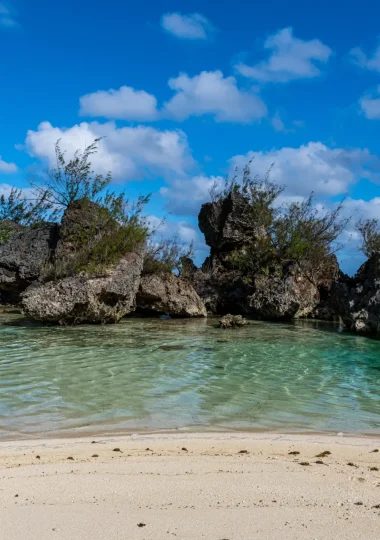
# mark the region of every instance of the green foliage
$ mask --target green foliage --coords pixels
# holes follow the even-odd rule
[[[67,208],[72,202],[85,199],[100,204],[103,202],[103,193],[112,180],[112,176],[110,172],[106,175],[95,174],[90,160],[91,156],[97,153],[99,143],[102,138],[98,138],[90,145],[85,148],[82,152],[77,150],[69,161],[66,160],[65,153],[61,149],[59,140],[55,143],[56,166],[47,170],[44,177],[38,182],[31,181],[31,185],[40,196],[45,198],[54,208],[59,209]]]
[[[244,169],[241,182],[237,170],[231,181],[227,178],[222,189],[218,190],[215,184],[211,191],[212,200],[216,206],[233,193],[241,195],[248,203],[244,218],[255,232],[249,242],[241,248],[233,251],[227,257],[228,262],[235,268],[243,273],[252,273],[259,272],[267,275],[275,273],[286,264],[295,263],[307,263],[317,271],[325,264],[329,257],[341,247],[336,241],[345,228],[350,218],[340,218],[343,203],[338,204],[333,210],[319,208],[315,205],[313,193],[304,201],[287,204],[279,204],[279,197],[285,189],[270,180],[271,167],[263,179],[256,176],[252,177],[249,163]]]
[[[175,236],[169,239],[161,239],[156,242],[153,237],[147,244],[147,246],[144,261],[143,273],[147,274],[159,272],[175,272],[179,273],[184,277],[182,261],[189,258],[192,258],[194,254],[194,248],[192,243],[186,248],[179,240],[177,233]]]
[[[69,251],[60,255],[54,262],[46,267],[44,273],[44,279],[49,280],[58,279],[83,273],[87,275],[101,274],[110,266],[118,263],[123,256],[136,249],[143,249],[148,236],[148,227],[142,212],[149,197],[140,197],[136,204],[129,204],[122,194],[115,197],[109,197],[105,207],[95,206],[95,220],[88,226],[80,226],[64,236],[63,242],[71,247]],[[94,205],[90,206],[91,202],[87,201],[89,212],[94,212]],[[84,212],[86,212],[86,206],[84,202]]]
[[[50,205],[42,195],[33,200],[28,200],[21,190],[12,187],[8,195],[2,195],[0,198],[0,243],[8,241],[10,237],[17,229],[14,225],[25,227],[37,226],[43,222],[48,214],[50,209]]]
[[[374,251],[380,251],[380,222],[378,219],[374,219],[362,220],[364,219],[358,221],[356,225],[356,229],[361,236],[362,242],[360,250],[368,257],[371,256]]]
[[[287,206],[275,222],[273,238],[274,244],[281,260],[287,262],[294,262],[309,261],[314,268],[319,267],[321,262],[334,253],[341,247],[336,241],[348,224],[351,218],[341,218],[340,216],[343,206],[342,202],[331,210],[324,208],[318,208],[314,203],[313,192],[308,198],[301,202],[293,203]]]

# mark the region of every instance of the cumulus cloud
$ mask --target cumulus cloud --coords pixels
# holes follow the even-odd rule
[[[157,101],[154,96],[142,90],[135,90],[133,87],[123,86],[117,90],[111,89],[107,91],[99,91],[85,95],[80,98],[80,112],[81,116],[101,117],[112,119],[116,119],[146,121],[155,120],[157,116]]]
[[[18,28],[19,24],[16,19],[14,14],[14,10],[7,6],[4,2],[0,2],[0,27],[7,28]]]
[[[237,64],[236,68],[240,74],[260,82],[280,82],[284,83],[299,79],[308,79],[320,76],[321,74],[320,64],[325,64],[331,56],[332,52],[330,48],[317,39],[313,39],[308,41],[297,38],[293,35],[293,29],[289,27],[278,31],[278,32],[269,36],[264,43],[264,48],[271,52],[268,58],[254,65],[248,65],[244,63]]]
[[[205,40],[209,38],[214,34],[215,30],[210,21],[204,16],[198,13],[196,13],[185,15],[178,12],[164,14],[161,19],[161,25],[164,30],[178,38],[193,40]]]
[[[367,55],[364,50],[360,47],[353,48],[350,52],[351,59],[355,64],[364,69],[376,71],[380,72],[380,43],[376,48],[372,54]]]
[[[170,182],[170,186],[161,188],[160,193],[165,199],[165,207],[172,213],[178,215],[198,215],[201,205],[210,200],[210,190],[214,184],[221,186],[223,178],[219,176],[213,176],[209,177],[202,175],[197,176],[179,179],[177,178]]]
[[[0,156],[0,173],[7,174],[9,174],[14,173],[18,171],[18,169],[17,165],[13,163],[9,163],[2,160],[1,155]]]
[[[330,148],[320,142],[311,142],[297,148],[286,147],[276,150],[265,152],[251,151],[244,155],[235,156],[229,160],[229,168],[230,176],[234,174],[236,167],[241,171],[248,162],[252,160],[251,167],[252,175],[258,175],[263,178],[273,164],[270,177],[273,182],[287,187],[281,196],[280,203],[288,203],[294,201],[300,202],[313,191],[316,197],[323,201],[347,194],[352,186],[362,178],[366,178],[374,182],[380,182],[380,159],[365,149],[352,149]],[[160,193],[164,200],[165,206],[171,213],[184,216],[188,215],[196,216],[202,204],[210,200],[210,190],[214,184],[221,187],[224,181],[223,176],[211,176],[199,175],[194,177],[172,178],[166,187],[161,188]]]
[[[282,185],[286,185],[285,195],[306,196],[312,191],[318,196],[332,197],[348,193],[349,187],[363,178],[367,178],[373,181],[380,181],[380,159],[372,154],[366,149],[354,149],[330,148],[320,142],[310,142],[297,148],[284,148],[267,152],[249,152],[245,155],[235,156],[230,160],[233,167],[243,168],[248,161],[252,160],[251,168],[254,173],[263,176],[274,163],[271,173],[271,180]]]
[[[359,102],[361,109],[365,116],[369,119],[380,119],[380,85],[376,88],[376,92],[366,94],[361,98]]]
[[[248,123],[260,119],[268,113],[263,101],[255,94],[238,88],[236,79],[232,76],[224,77],[221,71],[203,72],[191,78],[185,73],[169,80],[169,87],[177,93],[164,105],[163,115],[179,120],[183,120],[191,116],[213,115],[218,122],[235,122]]]
[[[84,122],[69,128],[61,128],[52,126],[49,122],[43,122],[38,127],[37,131],[28,131],[26,139],[26,148],[30,155],[47,162],[51,165],[55,164],[54,144],[60,138],[62,150],[71,155],[78,149],[83,149],[96,139],[102,137],[99,143],[99,150],[92,158],[92,164],[97,172],[105,174],[110,170],[116,180],[135,180],[147,175],[179,176],[184,174],[185,170],[193,165],[193,161],[185,134],[179,130],[160,130],[145,126],[117,128],[113,121],[102,124],[97,122],[88,123]]]
[[[100,117],[111,119],[149,121],[168,118],[180,121],[192,116],[213,115],[218,122],[230,122],[249,123],[261,118],[267,114],[267,109],[260,97],[253,92],[238,88],[236,79],[232,77],[224,77],[222,71],[214,71],[210,72],[203,72],[191,78],[185,73],[169,80],[168,85],[176,94],[158,111],[156,98],[147,92],[124,86],[117,90],[99,91],[80,97],[80,113],[85,116]]]
[[[209,249],[205,243],[203,235],[199,230],[197,226],[190,222],[185,220],[177,221],[170,219],[163,220],[156,216],[152,215],[146,218],[151,230],[155,231],[153,237],[153,241],[158,241],[161,239],[171,239],[176,235],[177,235],[179,243],[186,247],[190,246],[192,243],[195,253],[195,259],[201,264],[209,253]]]

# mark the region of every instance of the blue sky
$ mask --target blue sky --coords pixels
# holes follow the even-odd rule
[[[322,1],[312,4],[299,1],[255,3],[243,1],[149,1],[133,4],[117,0],[79,1],[69,0],[60,4],[45,0],[0,0],[0,41],[1,59],[0,82],[0,191],[7,192],[9,185],[27,186],[27,179],[52,161],[55,140],[62,138],[62,147],[70,151],[89,143],[97,136],[105,136],[95,162],[98,171],[113,170],[116,189],[125,188],[132,198],[141,193],[154,193],[147,212],[158,219],[170,211],[163,235],[177,230],[184,241],[196,239],[199,263],[207,252],[196,229],[196,215],[201,203],[207,199],[209,186],[235,166],[254,156],[253,170],[262,173],[274,161],[273,180],[286,184],[285,198],[298,200],[314,190],[319,202],[331,206],[345,195],[347,212],[366,217],[380,217],[380,9],[375,1],[356,3]],[[362,261],[354,232],[348,231],[343,240],[348,242],[340,257],[344,270],[352,274]]]

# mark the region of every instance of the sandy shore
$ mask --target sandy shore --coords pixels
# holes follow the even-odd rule
[[[314,435],[214,434],[141,435],[102,438],[5,442],[0,443],[0,536],[2,540],[89,539],[162,540],[166,539],[247,540],[300,539],[321,540],[380,539],[380,438],[360,438]],[[332,453],[323,457],[315,457],[326,450]]]

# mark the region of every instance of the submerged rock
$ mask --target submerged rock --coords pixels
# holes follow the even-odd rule
[[[190,282],[179,278],[173,274],[167,273],[159,273],[142,276],[136,299],[137,307],[140,311],[151,312],[159,314],[163,313],[178,317],[206,317],[207,313],[206,309],[202,301],[194,289]]]
[[[140,281],[143,264],[143,254],[142,250],[127,255],[116,265],[98,275],[92,276],[80,275],[46,283],[31,285],[22,296],[22,307],[25,314],[39,321],[57,323],[61,325],[91,323],[115,323],[135,309],[135,300]]]
[[[348,330],[363,334],[371,334],[380,336],[380,252],[375,252],[361,267],[353,279],[343,275],[335,282],[333,290],[333,302],[334,308],[341,318]]]
[[[0,302],[16,304],[20,301],[20,295],[31,283],[39,279],[44,266],[53,258],[58,239],[59,225],[52,223],[47,223],[35,228],[23,228],[15,223],[8,240],[0,244]]]
[[[219,327],[223,329],[231,328],[244,327],[247,323],[246,319],[245,319],[240,315],[233,315],[229,314],[227,315],[226,315],[221,319],[219,323]]]

